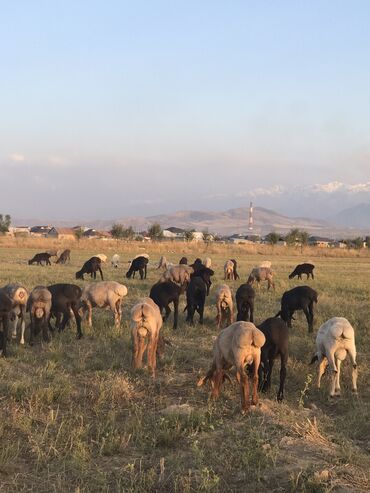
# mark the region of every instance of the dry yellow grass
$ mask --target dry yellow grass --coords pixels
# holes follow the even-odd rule
[[[81,242],[70,245],[41,240],[28,240],[15,246],[9,239],[0,245],[0,282],[21,281],[30,289],[37,284],[74,281],[74,274],[92,253],[121,253],[122,265],[115,271],[108,263],[103,267],[105,278],[125,283],[129,290],[121,330],[115,330],[111,314],[105,311],[94,313],[94,327],[90,329],[84,325],[84,339],[76,341],[74,327],[56,335],[50,344],[39,342],[33,347],[21,347],[13,342],[9,346],[10,358],[0,360],[1,385],[0,392],[0,471],[1,491],[78,492],[183,492],[216,491],[222,492],[269,491],[293,492],[368,491],[370,463],[369,389],[367,385],[370,374],[370,309],[369,304],[370,266],[367,252],[339,252],[343,257],[329,256],[338,252],[261,247],[167,243],[155,244],[104,242]],[[237,385],[225,384],[220,401],[208,402],[208,389],[196,387],[197,378],[208,368],[216,328],[214,298],[215,287],[222,282],[222,265],[228,257],[238,258],[241,281],[245,280],[252,266],[264,259],[272,260],[276,276],[276,292],[269,293],[263,287],[256,298],[256,322],[261,321],[278,312],[281,293],[300,282],[288,279],[288,273],[299,262],[310,258],[316,265],[316,280],[308,282],[320,292],[314,329],[331,316],[346,316],[355,327],[359,369],[359,396],[355,398],[350,392],[348,367],[343,370],[343,397],[328,402],[326,384],[320,392],[314,388],[314,368],[307,366],[314,349],[314,337],[308,334],[304,317],[299,314],[291,332],[286,401],[279,405],[275,400],[278,372],[277,362],[271,392],[261,398],[261,405],[247,416],[241,416]],[[184,315],[180,314],[180,326],[176,334],[171,330],[172,320],[163,327],[164,333],[173,343],[159,364],[157,380],[153,382],[145,370],[133,371],[130,366],[131,359],[128,314],[136,299],[146,294],[160,275],[154,266],[162,253],[175,262],[184,254],[190,258],[211,256],[216,273],[212,290],[207,302],[204,326],[186,327]],[[35,252],[72,245],[72,265],[44,267],[28,266],[26,262]],[[146,281],[124,279],[126,261],[144,250],[151,255],[151,264]],[[234,294],[239,283],[230,281]]]

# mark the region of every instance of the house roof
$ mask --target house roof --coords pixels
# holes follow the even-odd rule
[[[71,228],[61,228],[57,227],[59,228],[51,228],[56,230],[58,234],[67,234],[74,235],[75,233],[75,231]]]

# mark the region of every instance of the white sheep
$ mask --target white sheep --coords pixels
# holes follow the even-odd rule
[[[329,394],[332,397],[340,394],[340,372],[341,364],[345,359],[348,353],[352,366],[352,388],[353,392],[357,393],[357,374],[356,351],[354,330],[348,320],[342,317],[334,317],[327,321],[319,328],[316,339],[316,345],[317,351],[311,362],[312,363],[317,360],[319,362],[317,388],[320,388],[322,375],[328,365],[332,373],[331,384]]]
[[[168,261],[165,256],[161,256],[159,261],[158,263],[157,270],[160,269],[167,270],[172,267],[173,267],[174,264]]]
[[[89,284],[83,289],[81,297],[81,307],[83,314],[88,313],[88,323],[91,328],[92,324],[92,307],[106,308],[109,307],[113,313],[115,318],[115,325],[119,328],[121,321],[123,297],[127,295],[127,287],[115,281],[102,281]]]
[[[153,378],[155,377],[156,363],[156,355],[160,332],[163,323],[161,314],[158,307],[151,298],[144,298],[135,304],[131,311],[131,325],[132,347],[132,364],[134,368],[141,368],[142,364],[143,354],[147,348],[147,359],[148,367],[152,374]]]
[[[267,281],[268,285],[268,290],[269,290],[271,286],[274,290],[275,289],[275,285],[273,279],[274,273],[270,267],[254,267],[251,272],[248,278],[247,283],[251,285],[253,285],[255,281],[259,290],[260,286],[260,282]]]
[[[3,287],[2,289],[12,301],[12,309],[10,315],[10,327],[13,339],[17,338],[17,329],[19,321],[21,322],[21,332],[20,345],[25,343],[24,337],[25,329],[25,315],[28,297],[30,296],[26,288],[19,284],[15,283],[13,284],[9,284]]]
[[[117,268],[118,268],[120,260],[120,255],[116,254],[114,254],[111,259],[111,263],[112,267]]]
[[[211,268],[212,263],[211,258],[207,257],[206,257],[203,262],[203,265],[207,268]]]
[[[225,283],[217,289],[216,294],[217,318],[217,326],[219,330],[225,319],[228,326],[233,323],[234,314],[233,313],[233,300],[231,290]]]
[[[259,265],[258,267],[264,268],[263,267],[267,268],[271,268],[272,264],[272,262],[270,261],[262,261]]]
[[[263,333],[253,323],[249,322],[240,321],[232,324],[225,329],[221,330],[215,342],[213,350],[213,362],[211,367],[206,376],[201,378],[198,382],[198,386],[202,385],[208,380],[210,380],[212,389],[212,398],[218,398],[221,388],[222,383],[227,376],[226,371],[235,366],[237,379],[240,385],[242,411],[247,411],[250,405],[248,375],[245,371],[245,365],[253,365],[252,390],[252,405],[258,404],[258,370],[261,358],[261,348],[264,344],[266,339]]]

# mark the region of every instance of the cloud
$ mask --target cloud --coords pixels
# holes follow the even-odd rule
[[[14,153],[10,155],[9,158],[12,162],[23,162],[25,160],[25,156],[22,154],[18,153]]]

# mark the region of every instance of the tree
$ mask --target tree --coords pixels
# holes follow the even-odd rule
[[[9,214],[5,215],[5,218],[1,213],[0,215],[0,233],[3,234],[4,234],[9,231],[9,227],[11,223],[11,218]]]
[[[134,238],[135,234],[135,232],[132,226],[130,225],[129,227],[124,230],[124,238],[126,238],[128,240],[132,240]]]
[[[163,238],[163,232],[160,224],[159,223],[155,223],[151,225],[148,231],[148,234],[151,239],[155,241],[157,241]]]
[[[83,236],[84,231],[83,230],[82,228],[79,228],[75,230],[74,233],[77,240],[77,241],[81,241],[80,240]]]
[[[193,240],[194,238],[194,234],[195,230],[193,229],[191,230],[186,230],[184,231],[184,235],[185,241],[189,242]]]
[[[112,228],[110,232],[113,238],[118,240],[124,238],[124,229],[123,225],[116,223],[112,225]]]
[[[267,242],[271,245],[276,245],[278,242],[280,238],[280,236],[278,233],[274,232],[270,232],[266,237]]]
[[[366,236],[365,241],[367,247],[370,248],[370,236]]]
[[[355,249],[359,249],[363,248],[363,245],[364,241],[362,237],[358,237],[354,239],[353,238],[352,243]]]
[[[206,230],[202,232],[203,236],[203,238],[204,242],[208,244],[209,243],[213,240],[213,235]]]
[[[292,228],[289,233],[285,236],[285,240],[288,245],[295,245],[300,239],[299,237],[300,233],[299,229],[295,228]]]
[[[302,246],[304,245],[304,246],[308,244],[309,238],[309,233],[305,231],[300,231],[299,234],[299,240]]]

